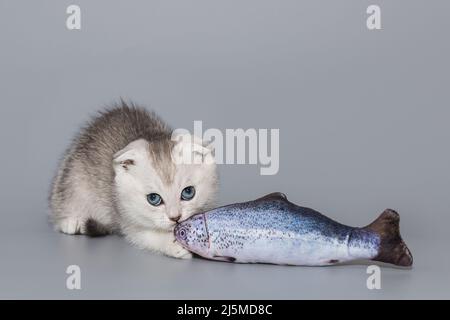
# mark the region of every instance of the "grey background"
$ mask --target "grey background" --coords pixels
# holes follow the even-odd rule
[[[314,1],[237,0],[149,1],[0,1],[0,130],[2,166],[0,184],[0,298],[288,298],[450,298],[448,234],[450,175],[449,126],[449,1]],[[368,224],[387,206],[400,211],[402,234],[414,254],[415,264],[411,270],[382,268],[382,290],[367,290],[365,265],[355,265],[319,268],[229,264],[204,260],[180,261],[138,250],[116,236],[92,239],[81,236],[66,236],[53,232],[46,219],[49,184],[61,154],[80,125],[95,111],[120,97],[130,99],[154,109],[174,127],[192,128],[193,120],[203,120],[204,128],[280,128],[280,172],[274,176],[260,176],[258,166],[242,165],[221,166],[220,204],[249,200],[273,191],[284,191],[291,201],[314,208],[341,222],[356,226]],[[65,288],[65,269],[70,264],[80,265],[82,272],[82,291],[70,291]],[[82,12],[82,31],[70,31],[65,28],[66,7],[73,3],[80,5]],[[382,31],[368,31],[365,25],[367,5],[377,3],[382,9]]]

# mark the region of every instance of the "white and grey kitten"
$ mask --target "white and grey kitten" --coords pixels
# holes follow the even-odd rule
[[[50,220],[54,223],[55,229],[68,234],[84,234],[93,236],[117,233],[124,235],[130,242],[140,247],[178,258],[190,258],[191,254],[174,241],[173,229],[177,221],[186,219],[194,214],[214,206],[217,189],[217,175],[216,166],[213,161],[207,161],[197,164],[178,164],[173,158],[175,154],[192,147],[186,140],[182,139],[178,142],[171,140],[172,130],[156,115],[134,105],[128,106],[123,102],[121,104],[103,112],[82,129],[65,154],[53,182],[50,198]]]

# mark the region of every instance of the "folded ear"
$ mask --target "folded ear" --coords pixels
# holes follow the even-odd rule
[[[173,150],[173,160],[178,164],[215,164],[214,157],[212,154],[212,148],[200,138],[189,133],[176,133],[175,131],[171,138],[176,143]]]
[[[139,139],[130,143],[124,148],[117,152],[113,157],[113,166],[116,171],[118,168],[122,168],[128,170],[132,166],[136,165],[136,162],[140,161],[145,153],[148,149],[148,142],[143,139]]]

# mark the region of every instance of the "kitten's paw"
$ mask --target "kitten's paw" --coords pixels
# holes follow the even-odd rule
[[[174,244],[170,249],[168,253],[167,254],[172,257],[180,259],[190,259],[193,257],[192,253],[187,250],[180,245],[178,244]]]
[[[72,235],[76,234],[80,234],[83,223],[81,219],[75,217],[71,217],[69,218],[65,218],[55,223],[55,229],[63,233]]]

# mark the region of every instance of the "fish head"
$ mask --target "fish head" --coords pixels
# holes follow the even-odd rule
[[[207,255],[210,246],[209,243],[209,237],[207,228],[206,223],[206,218],[204,214],[197,214],[177,224],[174,230],[175,239],[186,249],[190,251],[198,254],[202,256]]]

